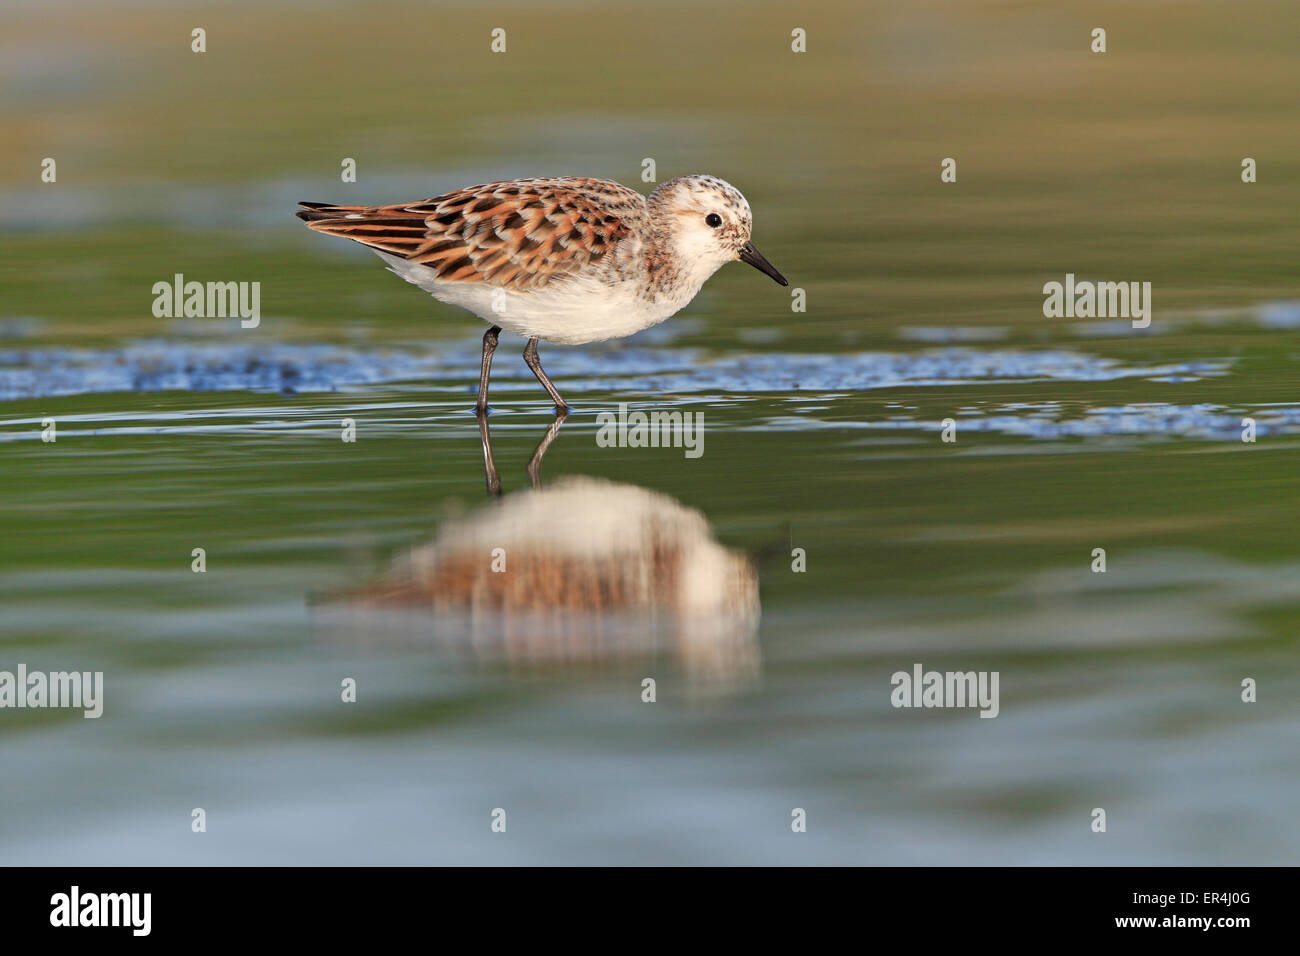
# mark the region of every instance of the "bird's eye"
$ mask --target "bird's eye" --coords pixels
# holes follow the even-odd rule
[[[713,228],[717,228],[721,226],[722,220],[720,216],[716,213],[707,214],[705,221],[707,225]]]

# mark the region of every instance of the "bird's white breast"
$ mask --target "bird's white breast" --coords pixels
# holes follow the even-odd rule
[[[580,344],[628,336],[665,320],[689,303],[702,283],[676,290],[674,294],[652,300],[640,294],[640,287],[630,279],[609,283],[597,277],[574,276],[538,289],[520,293],[478,282],[450,282],[439,280],[432,269],[374,249],[389,265],[390,270],[445,303],[464,308],[489,323],[512,333],[560,344]]]

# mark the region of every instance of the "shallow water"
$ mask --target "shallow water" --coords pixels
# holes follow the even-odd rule
[[[692,30],[628,4],[512,12],[513,52],[486,71],[477,46],[451,43],[431,62],[425,37],[477,34],[474,11],[393,4],[383,47],[359,44],[344,64],[317,56],[336,37],[374,30],[364,7],[229,7],[204,13],[228,60],[173,48],[188,30],[150,6],[81,11],[57,25],[6,10],[3,108],[17,145],[0,163],[0,668],[103,670],[104,717],[50,709],[0,710],[0,858],[9,863],[684,863],[1295,864],[1300,725],[1299,291],[1295,282],[1297,176],[1291,5],[1265,3],[1258,17],[1196,0],[1178,18],[1138,5],[1108,13],[1117,54],[1090,61],[1077,42],[1091,27],[1066,8],[1027,15],[1001,5],[817,4],[805,10],[815,51],[790,66],[786,4],[682,8]],[[495,363],[489,433],[503,499],[491,494],[473,401],[482,326],[387,275],[374,257],[303,231],[290,212],[299,198],[388,202],[497,177],[581,172],[637,184],[642,155],[658,156],[661,178],[699,169],[732,178],[754,203],[757,245],[807,294],[807,312],[751,269],[726,267],[682,315],[627,342],[542,350],[543,363],[575,410],[555,432],[549,404],[506,337]],[[1155,283],[1153,323],[1044,319],[1041,289],[1066,273]],[[195,280],[263,281],[262,321],[153,318],[151,285],[180,272]],[[1000,674],[999,714],[891,706],[892,675],[915,667]],[[606,447],[598,416],[620,407],[703,415],[702,456],[678,447]],[[593,73],[546,70],[578,24],[592,32]],[[420,96],[473,75],[481,88],[472,120],[461,96]],[[59,143],[60,184],[35,185],[29,166]],[[1247,151],[1261,156],[1261,182],[1241,185],[1236,164]],[[513,569],[498,577],[481,552],[499,538]],[[959,184],[939,186],[938,157],[960,155]],[[359,155],[360,181],[340,184],[337,155]],[[207,834],[190,832],[192,808],[207,810]],[[792,809],[807,810],[807,833],[791,833]],[[507,833],[490,831],[493,808],[507,810]],[[1108,811],[1107,833],[1090,831],[1095,807]],[[636,51],[599,33],[639,37]]]
[[[393,625],[370,615],[323,623],[320,600],[371,583],[447,524],[493,514],[465,377],[470,344],[417,357],[289,348],[302,382],[339,373],[331,391],[280,392],[216,348],[174,351],[156,391],[91,392],[7,403],[0,426],[12,488],[3,505],[5,655],[34,669],[75,664],[107,674],[106,716],[96,721],[57,711],[10,712],[5,783],[8,859],[20,862],[600,862],[1288,862],[1297,849],[1288,839],[1300,670],[1290,652],[1300,600],[1291,475],[1295,406],[1259,409],[1261,441],[1243,446],[1237,413],[1213,404],[1119,406],[1025,399],[1062,380],[1115,383],[1168,374],[1179,362],[1122,369],[1078,353],[946,349],[913,355],[703,354],[670,346],[635,347],[608,362],[554,349],[553,373],[577,408],[543,459],[542,480],[595,475],[700,513],[720,543],[753,557],[763,606],[747,677],[702,695],[672,643],[584,645],[578,660],[552,632],[506,658],[445,637],[446,613]],[[522,369],[504,360],[490,427],[505,491],[529,496],[523,467],[551,420]],[[1000,672],[1000,714],[891,708],[891,674],[920,662],[927,668]],[[623,403],[704,413],[706,451],[598,447],[596,413]],[[145,345],[79,356],[86,390],[155,353]],[[218,839],[196,842],[185,827],[190,806],[204,806]],[[1107,806],[1116,840],[1102,843],[1087,828],[1092,807]],[[957,443],[942,444],[935,405],[948,404],[960,425]],[[507,807],[510,841],[492,840],[487,814]],[[792,843],[791,808],[808,810],[810,831]],[[1260,680],[1261,704],[1239,702],[1241,678]],[[1203,362],[1186,374],[1232,375],[1231,363]],[[358,680],[359,704],[339,703],[342,678]],[[58,441],[40,442],[40,417],[55,413]],[[1090,573],[1092,548],[1107,548],[1108,572]],[[808,571],[791,572],[790,547],[807,549]],[[55,816],[76,821],[51,833],[29,825]],[[207,573],[190,572],[192,548],[206,548]],[[641,702],[642,678],[658,680],[658,702]],[[797,392],[773,385],[772,376],[807,380]],[[356,443],[340,441],[344,418],[357,421]]]

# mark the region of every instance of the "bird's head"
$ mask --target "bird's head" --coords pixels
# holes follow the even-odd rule
[[[751,243],[752,217],[749,204],[737,189],[724,181],[712,176],[697,174],[676,178],[661,184],[647,199],[655,225],[665,237],[676,258],[709,275],[728,262],[738,260],[747,262],[785,287],[789,283],[773,265]]]

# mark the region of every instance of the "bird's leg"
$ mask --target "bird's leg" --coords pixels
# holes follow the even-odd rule
[[[534,337],[529,339],[523,354],[526,363],[555,403],[557,415],[565,415],[571,410],[545,373],[541,366],[537,351],[538,338]]]
[[[476,415],[479,427],[484,461],[485,477],[487,490],[490,495],[501,496],[502,492],[501,482],[493,458],[490,433],[487,414],[483,409],[476,409]]]
[[[482,363],[480,380],[476,404],[476,414],[484,414],[487,409],[489,375],[493,354],[498,343],[498,338],[501,328],[493,325],[483,336]]]
[[[561,427],[567,419],[568,411],[567,407],[558,413],[556,418],[549,427],[547,433],[538,445],[528,463],[526,470],[531,486],[534,490],[540,489],[540,471],[543,459],[547,451],[556,438]]]

